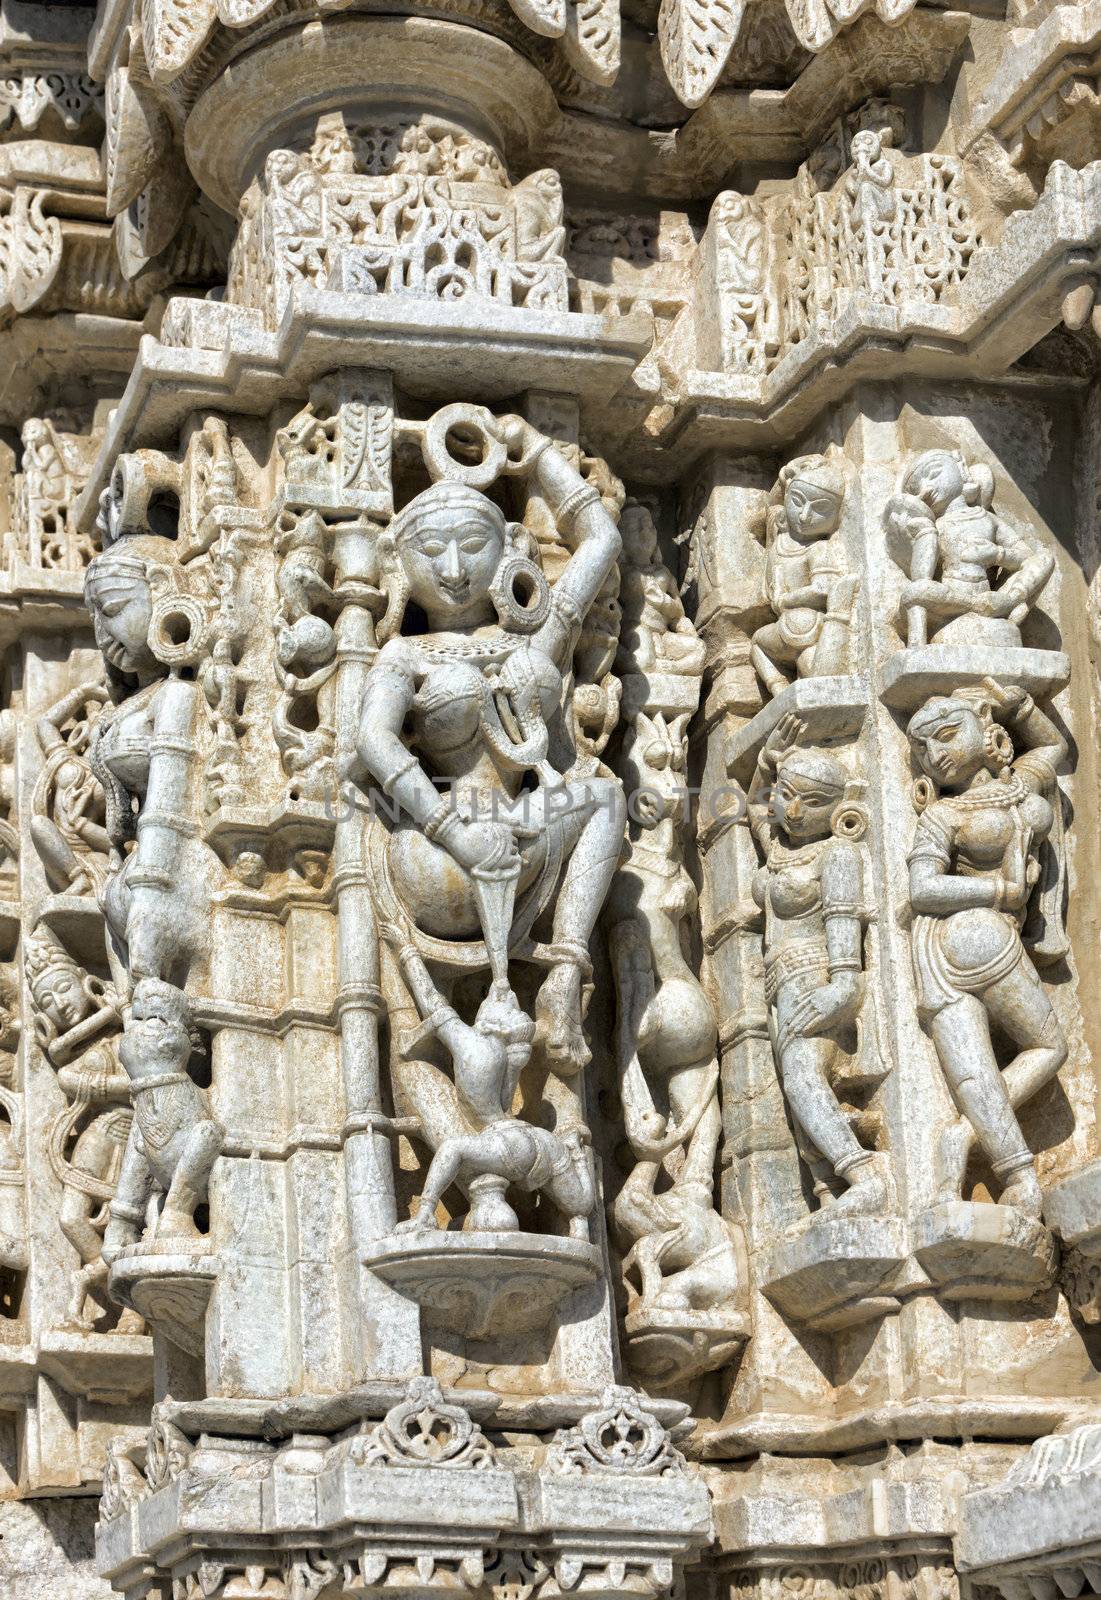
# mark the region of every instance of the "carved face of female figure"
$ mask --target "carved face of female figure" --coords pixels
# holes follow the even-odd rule
[[[952,790],[966,787],[980,770],[988,765],[987,737],[983,722],[974,709],[958,700],[946,697],[933,697],[910,720],[908,734],[916,759],[924,774],[940,788]]]
[[[148,570],[148,561],[169,562],[173,556],[173,541],[154,535],[134,535],[119,540],[91,562],[86,575],[84,589],[85,602],[92,614],[96,643],[108,664],[117,672],[140,677],[156,676],[163,670],[149,647],[148,634],[152,611],[152,602]]]
[[[88,1013],[91,1003],[77,970],[67,965],[54,965],[32,980],[31,989],[35,1004],[57,1032],[63,1034],[81,1022]]]
[[[903,484],[904,490],[917,496],[929,506],[935,516],[942,514],[952,502],[964,494],[964,476],[959,460],[947,450],[932,450],[921,455],[907,474]]]
[[[494,614],[489,592],[505,551],[508,529],[501,511],[485,496],[461,484],[439,483],[415,498],[395,520],[393,531],[410,599],[420,607],[433,628],[447,629],[480,624]]]
[[[782,830],[792,842],[804,842],[826,837],[830,833],[832,816],[845,791],[844,775],[838,765],[828,757],[797,750],[791,752],[779,762],[769,801],[769,816],[775,826]]]

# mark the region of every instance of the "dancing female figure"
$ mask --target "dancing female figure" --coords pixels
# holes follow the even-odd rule
[[[958,1199],[971,1143],[976,1138],[1004,1186],[1000,1201],[1039,1219],[1042,1199],[1034,1160],[1017,1119],[1016,1110],[1056,1074],[1068,1054],[1065,1036],[1020,935],[1028,903],[1040,873],[1038,850],[1054,824],[1051,794],[1067,745],[1051,721],[1021,688],[1005,688],[989,679],[980,686],[929,699],[912,717],[907,732],[923,776],[916,789],[921,814],[909,862],[913,949],[921,1017],[934,1042],[960,1117],[941,1138],[941,1194],[945,1199]],[[995,1025],[1020,1047],[1004,1070],[999,1067],[990,1036]],[[1014,738],[995,716],[1005,717],[1025,751],[1014,759]]]
[[[590,970],[588,942],[618,859],[625,825],[625,804],[619,781],[602,773],[581,774],[564,714],[565,688],[581,624],[617,560],[621,538],[599,495],[552,445],[518,416],[498,420],[479,412],[477,418],[508,471],[530,477],[575,548],[553,588],[522,548],[523,532],[479,489],[444,480],[415,497],[395,518],[379,551],[390,572],[390,602],[379,632],[386,641],[369,673],[362,705],[358,749],[365,769],[399,812],[388,846],[388,867],[399,900],[419,930],[454,941],[483,936],[498,999],[508,997],[508,951],[516,943],[515,901],[554,906],[548,972],[535,1003],[536,1044],[553,1070],[569,1077],[589,1059],[582,1031],[583,982]],[[425,631],[399,633],[408,606],[418,607]],[[452,792],[442,797],[436,781],[449,782]]]

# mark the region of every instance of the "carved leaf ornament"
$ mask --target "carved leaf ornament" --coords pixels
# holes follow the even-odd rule
[[[700,106],[717,84],[742,27],[748,0],[662,0],[658,28],[664,70],[679,99],[688,107]],[[143,43],[154,83],[170,83],[196,58],[218,23],[238,30],[257,22],[272,10],[277,0],[154,0],[144,7]],[[541,37],[561,39],[569,64],[585,78],[605,86],[613,81],[619,68],[621,22],[617,0],[509,0],[512,9],[522,24]],[[820,51],[846,26],[870,9],[885,23],[897,22],[912,9],[916,0],[785,0],[790,24],[801,47],[812,52]],[[319,10],[336,9],[336,4],[321,2]]]

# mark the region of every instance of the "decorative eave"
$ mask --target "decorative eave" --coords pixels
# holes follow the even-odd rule
[[[956,1555],[958,1568],[976,1583],[988,1586],[1009,1600],[1029,1600],[1042,1596],[1072,1596],[1101,1586],[1101,1423],[1077,1419],[1079,1425],[1039,1440],[1002,1483],[973,1490],[962,1497]]]
[[[1057,5],[1032,27],[1016,30],[999,56],[988,80],[974,88],[974,110],[959,136],[959,151],[979,155],[984,146],[998,145],[1013,167],[1024,173],[1035,166],[1039,183],[1044,170],[1055,160],[1064,159],[1074,164],[1095,156],[1101,148],[1101,119],[1097,86],[1101,68],[1101,2],[1086,0],[1081,4]]]
[[[788,88],[720,88],[674,132],[655,131],[620,120],[599,120],[564,107],[559,125],[551,134],[547,156],[566,182],[592,187],[596,182],[605,194],[645,194],[671,202],[709,196],[730,180],[735,167],[770,162],[800,163],[815,146],[832,121],[868,97],[916,83],[942,82],[969,33],[970,12],[919,8],[890,28],[871,15],[861,19],[810,60]]]

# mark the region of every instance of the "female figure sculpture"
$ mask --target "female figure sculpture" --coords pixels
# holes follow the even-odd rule
[[[91,768],[102,787],[106,802],[105,830],[111,846],[110,869],[100,897],[107,925],[131,980],[144,976],[171,978],[203,931],[205,907],[186,892],[193,875],[187,868],[189,854],[202,847],[177,819],[184,816],[195,735],[198,687],[173,677],[150,643],[154,625],[153,575],[174,564],[174,542],[158,535],[128,534],[107,547],[88,567],[84,587],[85,601],[92,615],[96,641],[105,660],[114,704],[105,708],[94,726],[89,752]],[[128,840],[138,837],[138,848],[124,855]]]
[[[910,646],[926,644],[931,619],[933,643],[977,643],[1020,646],[1020,625],[1052,572],[1055,558],[1034,539],[1012,528],[992,510],[994,483],[990,470],[982,464],[968,465],[958,452],[938,448],[921,454],[904,475],[902,493],[889,500],[884,516],[897,561],[909,572],[902,596]],[[996,587],[991,575],[1009,575]]]
[[[49,1160],[64,1186],[58,1224],[83,1263],[73,1275],[68,1322],[84,1330],[91,1325],[84,1309],[87,1296],[106,1289],[107,1268],[101,1254],[107,1204],[114,1196],[132,1121],[129,1078],[117,1058],[117,1038],[122,1019],[110,993],[94,982],[60,946],[46,936],[30,939],[24,956],[27,979],[36,1013],[35,1030],[40,1044],[57,1073],[58,1083],[70,1102],[55,1119],[49,1131]],[[142,1319],[126,1308],[117,1322],[119,1333],[142,1332]]]
[[[1004,1186],[1000,1201],[1039,1219],[1042,1200],[1035,1164],[1015,1112],[1057,1073],[1068,1053],[1065,1036],[1020,935],[1027,907],[1041,868],[1036,853],[1055,821],[1050,794],[1067,745],[1051,721],[1023,690],[987,680],[980,686],[929,699],[911,718],[907,733],[922,776],[915,790],[921,815],[909,861],[913,951],[921,1019],[931,1035],[960,1116],[941,1138],[942,1195],[958,1199],[970,1144],[976,1138]],[[992,1025],[1008,1035],[1020,1051],[1003,1070],[998,1064],[991,1038]],[[1014,760],[1014,736],[1026,748]]]
[[[865,824],[844,767],[829,755],[800,747],[803,725],[791,716],[783,718],[764,745],[749,794],[750,820],[766,860],[754,879],[753,896],[764,912],[765,990],[770,1009],[770,1030],[783,1087],[821,1203],[841,1211],[875,1213],[886,1209],[889,1197],[885,1157],[860,1146],[830,1081],[840,1046],[839,1032],[856,1020],[864,1000],[863,945],[863,866],[857,842]],[[848,1192],[836,1199],[830,1186],[834,1178],[846,1180]]]
[[[388,842],[387,865],[398,900],[418,930],[453,941],[483,937],[497,997],[507,998],[509,949],[554,898],[549,967],[535,1003],[536,1043],[555,1072],[571,1076],[589,1059],[582,1031],[582,984],[589,971],[588,942],[620,852],[626,809],[618,781],[602,773],[577,772],[562,692],[581,623],[619,556],[620,536],[600,497],[555,448],[519,417],[494,418],[470,408],[507,471],[531,476],[576,548],[552,588],[519,544],[522,533],[484,493],[461,482],[444,479],[414,498],[395,518],[379,552],[391,575],[390,603],[378,629],[385,642],[368,676],[360,720],[359,755],[371,778],[401,811]],[[403,636],[399,631],[408,605],[419,607],[426,631]],[[524,896],[526,928],[515,918],[517,896]],[[451,795],[441,795],[435,781],[450,783]]]
[[[766,590],[777,620],[756,630],[752,638],[750,659],[770,694],[776,695],[789,685],[784,668],[794,668],[798,676],[835,675],[846,671],[851,611],[860,580],[846,571],[843,547],[838,536],[845,486],[842,470],[823,455],[796,458],[783,467],[773,495],[769,518]]]

